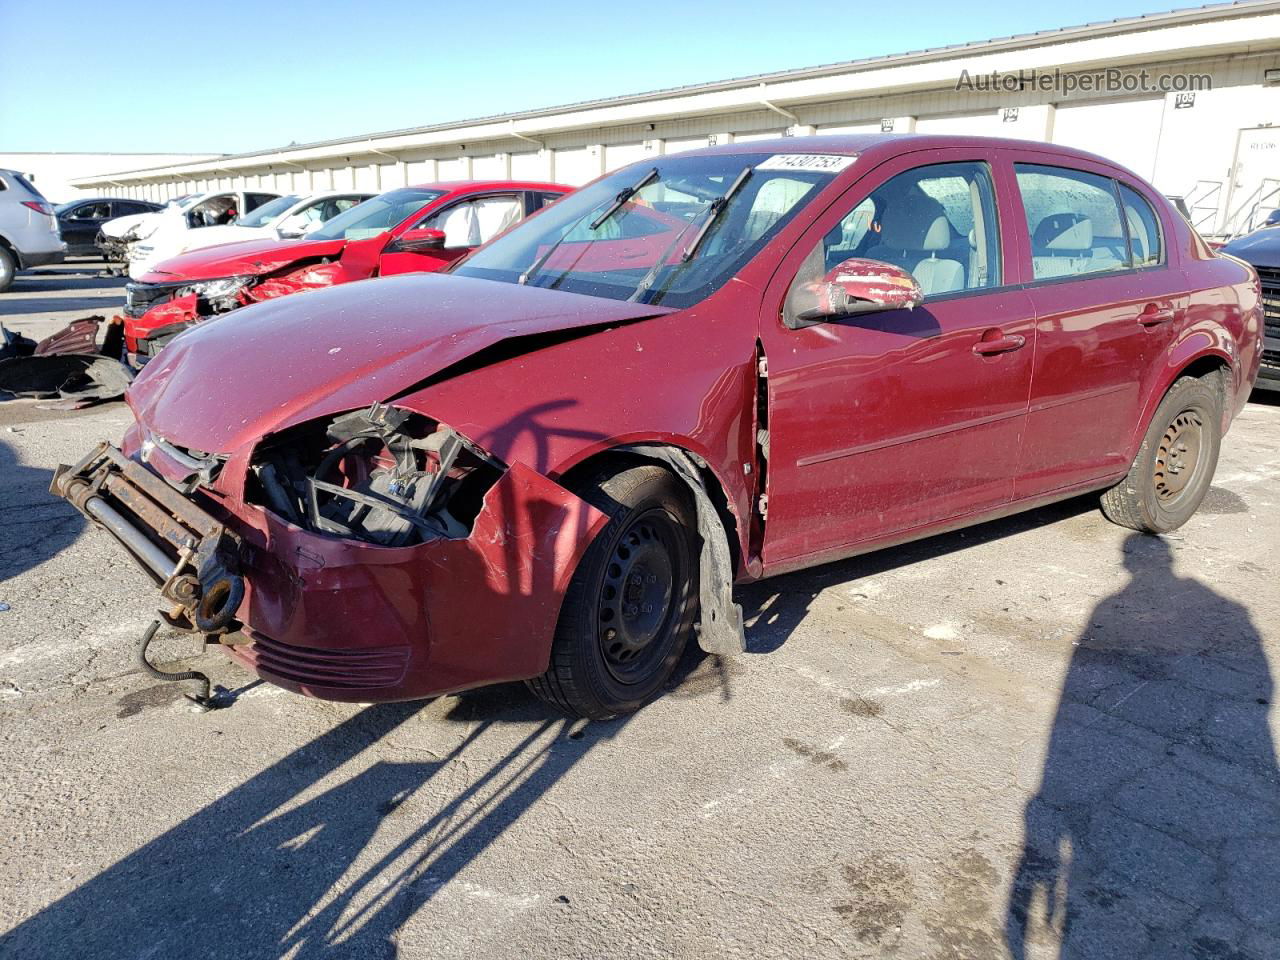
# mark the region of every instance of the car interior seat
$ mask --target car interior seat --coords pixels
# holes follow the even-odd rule
[[[1102,265],[1093,263],[1094,249],[1093,225],[1091,219],[1083,215],[1069,212],[1055,214],[1042,218],[1032,235],[1032,258],[1035,278],[1058,277],[1090,272],[1099,269]]]
[[[926,296],[965,289],[965,267],[962,261],[951,256],[954,245],[953,229],[940,202],[924,193],[913,193],[895,199],[884,212],[878,244],[868,250],[867,257],[899,266],[913,274]]]

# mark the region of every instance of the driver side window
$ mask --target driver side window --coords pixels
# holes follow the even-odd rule
[[[203,201],[191,210],[187,217],[189,225],[194,228],[230,223],[237,216],[236,201],[234,195],[220,195]]]
[[[845,261],[853,258],[874,260],[900,267],[914,276],[927,300],[967,290],[995,287],[1000,283],[999,236],[991,174],[985,162],[933,164],[898,174],[871,192],[822,238],[806,258],[788,294],[788,310],[802,290],[820,283]]]
[[[70,219],[75,220],[92,220],[107,219],[109,216],[109,203],[105,202],[97,203],[87,204],[79,208],[71,214]]]
[[[444,248],[474,247],[481,245],[519,220],[524,212],[521,198],[512,196],[494,196],[462,201],[424,220],[418,227],[438,229],[445,233]]]

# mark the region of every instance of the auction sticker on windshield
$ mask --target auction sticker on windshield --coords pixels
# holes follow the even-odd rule
[[[855,162],[855,156],[828,155],[788,154],[780,154],[772,156],[756,165],[755,170],[801,170],[817,172],[839,173]]]

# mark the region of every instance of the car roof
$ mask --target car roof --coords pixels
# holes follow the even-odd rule
[[[720,145],[683,152],[678,155],[769,153],[796,154],[822,154],[873,156],[878,161],[900,154],[957,147],[975,147],[983,149],[1013,149],[1039,152],[1071,159],[1103,164],[1129,172],[1126,168],[1105,157],[1075,148],[1043,141],[978,136],[917,133],[865,133],[867,134],[819,135],[800,137],[784,137]]]
[[[12,178],[16,178],[15,182],[20,186],[24,185],[39,192],[39,188],[34,183],[29,174],[19,170],[6,168],[0,168],[0,175],[8,175]]]
[[[300,192],[296,194],[286,194],[298,196],[301,199],[312,200],[321,199],[338,196],[363,196],[369,198],[379,195],[375,192],[366,190],[352,189],[343,190],[341,189],[324,190],[305,192]]]
[[[540,181],[536,182],[509,180],[453,180],[421,183],[410,185],[417,188],[441,189],[447,192],[477,192],[508,189],[523,190],[547,190],[557,192],[570,192],[576,188],[566,185]]]
[[[76,197],[59,204],[59,206],[69,207],[75,205],[87,203],[119,201],[121,202],[138,203],[153,206],[159,206],[152,201],[130,198],[126,198],[102,196],[89,196],[87,197]]]

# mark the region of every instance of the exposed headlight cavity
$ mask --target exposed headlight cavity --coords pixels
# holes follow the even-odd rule
[[[376,403],[369,409],[302,424],[266,441],[254,452],[249,497],[293,524],[317,533],[355,539],[384,546],[403,546],[435,539],[466,537],[488,491],[506,467],[452,429],[431,419]]]

